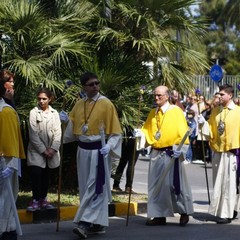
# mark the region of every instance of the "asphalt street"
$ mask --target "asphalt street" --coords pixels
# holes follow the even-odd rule
[[[167,218],[167,226],[146,226],[145,223],[147,219],[146,214],[143,214],[129,217],[127,226],[126,216],[120,217],[109,217],[110,223],[106,230],[106,234],[89,236],[88,239],[113,240],[131,239],[136,240],[160,239],[167,240],[179,239],[184,240],[209,240],[224,240],[228,239],[235,240],[239,239],[240,219],[233,220],[231,224],[222,225],[216,224],[214,217],[208,214],[208,199],[206,179],[205,177],[207,171],[210,194],[212,190],[211,164],[207,164],[207,169],[204,168],[204,164],[199,161],[195,162],[195,163],[186,165],[187,172],[192,188],[194,207],[194,214],[190,218],[189,224],[184,227],[179,227],[179,216],[177,213],[175,217]],[[42,239],[51,240],[75,240],[80,238],[72,232],[73,225],[72,221],[61,221],[59,227],[59,231],[56,233],[56,223],[40,224],[22,224],[23,235],[18,238],[20,240],[38,240]],[[136,164],[136,168],[133,187],[136,192],[147,193],[148,159],[140,158]],[[125,180],[125,176],[121,183],[121,187],[124,188]]]

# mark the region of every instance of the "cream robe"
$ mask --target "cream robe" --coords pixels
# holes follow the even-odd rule
[[[240,202],[239,198],[239,194],[236,193],[236,171],[237,169],[236,156],[228,151],[232,149],[240,148],[240,107],[231,102],[225,110],[224,108],[220,115],[221,109],[218,107],[214,108],[211,114],[210,118],[208,122],[210,129],[210,144],[212,148],[215,152],[213,154],[212,164],[213,172],[213,182],[214,186],[213,193],[211,199],[211,203],[209,207],[209,213],[222,218],[233,218],[233,210],[239,211],[239,206]],[[217,127],[220,117],[225,123],[225,132],[220,136],[217,131]]]
[[[9,200],[9,194],[6,181],[2,180],[2,185],[0,182],[0,236],[3,232],[7,232],[16,230],[16,223],[12,209],[11,203]],[[15,169],[13,173],[10,178],[11,180],[11,185],[15,202],[17,199],[17,197],[19,189],[18,172],[17,171],[19,166],[18,161],[19,163],[19,158],[6,158],[8,157],[4,158],[4,159],[8,167],[11,167]]]
[[[98,95],[93,98],[96,103],[93,108],[94,102],[90,103],[89,104],[88,99],[83,99],[78,101],[69,115],[70,119],[64,134],[64,143],[70,142],[75,140],[79,140],[83,142],[90,142],[101,141],[101,138],[99,134],[99,120],[103,120],[108,143],[111,147],[110,153],[104,161],[107,171],[105,174],[105,183],[103,187],[103,192],[94,201],[93,199],[95,195],[96,175],[98,159],[98,150],[88,150],[78,147],[77,154],[77,160],[78,178],[80,201],[80,205],[73,221],[76,225],[80,221],[84,221],[105,226],[109,226],[108,215],[108,202],[112,200],[109,199],[110,185],[109,186],[111,164],[112,158],[116,157],[121,158],[121,129],[115,108],[109,100],[103,96]],[[86,116],[90,114],[89,108],[93,109],[88,120],[88,131],[84,136],[81,132],[81,127],[84,123],[85,118],[84,115],[84,104],[86,107]],[[88,105],[92,103],[92,107]]]
[[[0,145],[0,154],[3,155],[4,163],[6,166],[11,167],[15,170],[11,176],[11,183],[13,194],[16,201],[19,188],[18,177],[18,172],[20,176],[21,171],[20,166],[20,158],[25,158],[24,148],[23,145],[20,128],[19,120],[18,116],[16,112],[12,107],[5,103],[4,99],[0,99]],[[9,194],[7,190],[6,183],[2,178],[0,181],[0,236],[3,232],[7,232],[16,230],[16,223],[13,214],[12,207],[9,200]]]
[[[153,191],[154,193],[159,178],[169,163],[170,157],[164,152],[154,149],[153,149],[150,156],[150,160],[148,178],[148,204],[147,209],[148,217],[165,217],[172,216],[176,213],[181,213],[192,214],[193,210],[192,195],[190,187],[188,183],[184,165],[182,161],[179,160],[180,190],[181,189],[180,195],[176,195],[174,192],[173,181],[173,175],[174,165],[167,174],[158,195],[154,196]],[[186,120],[182,111],[178,106],[166,104],[161,108],[161,112],[155,109],[151,111],[142,129],[146,137],[148,144],[155,148],[161,148],[176,145],[180,143],[188,128]],[[155,134],[157,130],[157,123],[156,114],[160,114],[159,121],[160,119],[160,127],[161,137],[158,141],[154,139]],[[188,138],[185,143],[189,143]]]

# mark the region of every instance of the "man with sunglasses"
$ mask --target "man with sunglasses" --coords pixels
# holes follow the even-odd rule
[[[240,158],[240,107],[233,103],[234,90],[233,85],[225,84],[221,86],[220,85],[218,94],[220,103],[220,105],[216,106],[211,112],[208,122],[207,123],[201,114],[198,121],[201,128],[205,124],[209,125],[210,135],[210,146],[213,151],[212,164],[214,188],[209,209],[209,213],[217,217],[217,224],[227,224],[237,217],[239,205],[240,204],[239,197]]]
[[[111,160],[114,156],[120,158],[121,152],[121,134],[122,132],[115,107],[109,99],[99,93],[100,89],[100,83],[97,76],[94,73],[88,72],[81,76],[80,81],[86,96],[78,101],[73,108],[69,115],[69,121],[64,136],[64,143],[77,140],[78,141],[77,158],[77,165],[78,179],[80,198],[80,205],[73,222],[78,225],[72,231],[80,237],[84,239],[90,234],[98,234],[106,232],[104,226],[108,226],[108,204],[111,200],[111,192],[109,183],[110,179]],[[103,138],[102,129],[106,138],[106,143]]]
[[[152,109],[147,118],[140,132],[136,130],[136,137],[141,137],[142,132],[146,138],[147,143],[152,147],[150,158],[148,181],[148,195],[147,212],[149,219],[145,224],[149,226],[166,225],[166,217],[173,217],[175,213],[180,213],[180,226],[185,226],[189,220],[189,215],[193,213],[193,207],[191,190],[186,177],[183,153],[188,148],[177,150],[178,146],[181,142],[188,129],[188,125],[183,112],[178,106],[169,103],[170,94],[169,89],[165,86],[158,86],[154,91],[154,99],[156,104],[156,108]],[[159,185],[159,179],[163,175],[165,175],[160,188]],[[174,164],[168,169],[169,162],[174,160]],[[189,144],[188,136],[184,143]]]

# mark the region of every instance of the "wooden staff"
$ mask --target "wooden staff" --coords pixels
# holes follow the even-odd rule
[[[131,184],[133,184],[133,178],[134,168],[136,159],[136,150],[137,142],[137,138],[135,137],[134,141],[134,145],[132,161],[131,172]],[[138,105],[138,115],[137,124],[137,128],[139,128],[140,124],[141,105],[142,97],[142,96],[144,92],[144,87],[142,86],[140,90],[140,93]],[[132,185],[129,190],[128,203],[127,213],[126,226],[128,226],[130,211],[130,206],[132,190]]]
[[[209,186],[208,179],[207,168],[206,161],[205,152],[205,148],[203,138],[202,128],[200,128],[201,143],[202,147],[202,151],[204,164],[205,174],[207,189],[208,199],[209,205],[210,203],[210,197]],[[197,94],[198,98],[197,101],[198,99],[197,107],[198,105],[198,112],[199,116],[201,114],[200,110],[199,95],[200,94]]]
[[[173,156],[170,160],[169,164],[168,164],[163,173],[159,179],[156,185],[155,189],[153,193],[154,196],[158,195],[159,192],[163,183],[163,181],[165,178],[171,167],[173,166],[175,159]],[[184,144],[184,143],[189,136],[191,134],[192,130],[193,129],[189,128],[182,139],[176,150],[179,151],[180,151],[182,147]]]
[[[60,155],[59,175],[58,182],[58,191],[57,208],[57,225],[56,229],[57,233],[59,231],[60,213],[60,207],[61,191],[62,173],[63,154],[63,138],[64,132],[66,128],[66,123],[63,121],[61,121],[61,127],[62,133],[61,138]],[[65,84],[65,87],[63,91],[63,97],[62,110],[65,111],[66,109],[66,99],[65,94],[66,96],[66,90],[73,85],[72,81],[71,80],[67,80]]]

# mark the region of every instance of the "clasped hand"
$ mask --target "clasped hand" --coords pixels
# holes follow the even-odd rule
[[[43,154],[47,159],[51,159],[53,157],[56,152],[55,150],[51,148],[47,148]]]
[[[6,167],[2,172],[2,176],[3,178],[7,178],[11,176],[14,171],[15,170],[11,167]]]
[[[100,149],[100,153],[103,155],[107,155],[110,151],[110,146],[111,145],[107,144],[102,148]]]
[[[62,110],[59,114],[60,120],[64,122],[67,122],[69,119],[67,112],[66,112]]]
[[[179,158],[182,152],[177,150],[173,150],[173,154],[172,157],[177,158]]]
[[[198,122],[199,124],[203,124],[206,120],[205,119],[202,115],[201,113],[198,117]]]
[[[140,130],[142,129],[134,129],[133,134],[133,135],[135,138],[140,137],[144,136],[143,135],[142,131]]]

